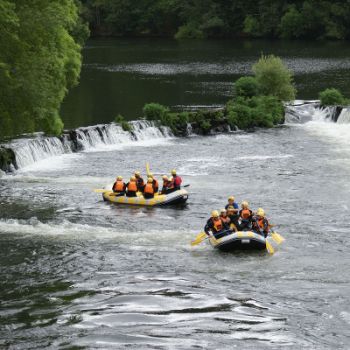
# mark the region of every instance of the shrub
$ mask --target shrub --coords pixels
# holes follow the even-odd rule
[[[257,18],[250,15],[249,15],[245,17],[244,22],[244,27],[243,31],[248,34],[250,34],[253,36],[258,37],[262,36],[261,26]]]
[[[199,27],[195,24],[193,23],[189,23],[180,27],[175,35],[175,39],[179,40],[184,39],[201,39],[205,37],[205,36],[202,30],[198,28]]]
[[[345,98],[344,97],[340,91],[334,88],[329,88],[319,93],[319,97],[322,106],[341,105],[345,104],[346,102]]]
[[[276,97],[280,100],[285,101],[295,100],[296,90],[293,83],[293,75],[283,63],[281,59],[272,55],[268,56],[262,56],[257,63],[253,65],[253,71],[255,74],[256,79],[260,87],[261,93],[265,95],[271,95]]]
[[[143,115],[145,119],[153,121],[162,121],[160,122],[166,121],[167,114],[169,113],[169,109],[166,107],[160,104],[156,103],[150,103],[145,105],[143,108]]]
[[[234,88],[234,92],[237,97],[241,96],[242,97],[252,97],[258,95],[259,91],[259,86],[257,81],[255,77],[242,77],[238,79],[235,83]]]
[[[120,124],[120,125],[124,131],[132,132],[132,126],[127,122],[123,116],[119,114],[115,118],[115,123]]]
[[[255,96],[251,98],[245,98],[239,97],[232,101],[232,100],[227,104],[226,108],[228,116],[227,119],[230,126],[232,127],[236,126],[240,129],[247,129],[255,127],[271,127],[282,122],[284,115],[284,110],[282,102],[275,97],[271,96]]]

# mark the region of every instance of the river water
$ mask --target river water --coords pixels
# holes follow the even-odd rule
[[[302,124],[288,124],[275,129],[204,137],[175,138],[156,134],[142,140],[91,147],[82,152],[51,157],[23,167],[13,175],[4,175],[0,180],[0,301],[0,348],[21,349],[50,348],[131,349],[348,349],[350,345],[350,263],[348,234],[350,229],[348,217],[350,205],[350,125],[327,122],[316,113],[312,120]],[[262,253],[219,253],[205,243],[193,248],[188,244],[202,228],[211,210],[223,208],[229,195],[235,195],[238,201],[249,200],[253,208],[263,207],[276,228],[286,239],[273,256]],[[164,173],[175,167],[189,186],[190,197],[187,206],[176,208],[134,208],[114,206],[105,202],[91,190],[111,182],[118,173],[127,178],[136,168],[144,172],[146,160],[154,173]]]

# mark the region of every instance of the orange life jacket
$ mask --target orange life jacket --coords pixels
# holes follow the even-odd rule
[[[113,188],[114,191],[116,192],[120,192],[124,191],[124,182],[120,180],[117,180],[114,185]]]
[[[258,219],[257,222],[258,225],[260,229],[267,231],[268,231],[269,227],[268,223],[267,223],[266,219],[265,219],[262,217]]]
[[[241,212],[241,218],[244,219],[249,219],[249,218],[251,215],[251,211],[248,209],[243,209]]]
[[[222,230],[224,225],[223,226],[223,222],[221,218],[217,219],[219,220],[214,220],[213,218],[213,225],[216,232],[218,232]]]
[[[130,181],[128,185],[128,191],[135,192],[137,192],[137,185],[136,181]]]
[[[154,194],[154,190],[153,185],[152,183],[148,183],[145,185],[144,192],[146,194]]]

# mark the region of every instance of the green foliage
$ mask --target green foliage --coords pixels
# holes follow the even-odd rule
[[[261,27],[260,29],[260,24],[257,18],[250,15],[249,15],[245,17],[244,22],[244,32],[248,34],[250,34],[254,37],[258,37],[262,36]]]
[[[180,27],[175,35],[175,39],[179,40],[184,39],[199,39],[204,38],[204,34],[202,30],[198,28],[195,24],[191,23],[190,23]]]
[[[348,22],[350,15],[350,1],[323,0],[319,1],[311,0],[237,0],[233,1],[213,0],[194,0],[190,1],[174,0],[82,0],[84,18],[89,21],[94,33],[98,35],[144,35],[159,36],[163,35],[172,36],[176,33],[176,38],[230,37],[239,36],[243,33],[252,37],[285,38],[305,38],[320,39],[324,38],[337,39],[350,39],[350,29]]]
[[[341,105],[342,105],[346,104],[346,100],[340,91],[334,88],[329,88],[319,93],[319,97],[322,106]]]
[[[128,132],[132,131],[132,127],[125,119],[122,115],[118,114],[115,118],[115,123],[120,124],[123,130]]]
[[[291,72],[285,66],[280,58],[271,55],[269,56],[262,56],[257,63],[253,65],[253,71],[260,88],[262,94],[274,96],[281,100],[286,101],[295,100],[296,90],[293,83],[293,76]]]
[[[255,77],[245,76],[247,77],[242,77],[237,80],[234,85],[234,92],[237,97],[251,97],[255,96],[259,94],[259,85]]]
[[[148,120],[155,121],[166,121],[168,116],[169,110],[168,108],[160,104],[156,103],[148,103],[150,104],[146,104],[143,108],[143,117]]]
[[[12,1],[0,0],[0,25],[1,29],[0,42],[0,89],[1,93],[0,104],[0,136],[11,136],[25,132],[31,132],[35,130],[42,130],[49,134],[57,135],[61,133],[63,125],[58,113],[61,104],[69,88],[77,84],[81,66],[81,46],[76,42],[71,33],[81,42],[86,38],[86,26],[85,32],[81,32],[82,24],[79,18],[75,0],[53,1],[38,0],[30,2],[23,0],[16,0]]]
[[[298,11],[294,5],[288,9],[288,10],[281,19],[281,36],[284,38],[299,38],[305,33],[304,19],[303,15]]]
[[[239,97],[234,100],[236,101],[231,101],[227,104],[226,108],[228,116],[228,122],[231,127],[237,126],[238,128],[243,130],[255,127],[272,127],[282,122],[284,117],[284,108],[282,102],[275,97],[271,96],[255,96],[251,98],[247,98]]]

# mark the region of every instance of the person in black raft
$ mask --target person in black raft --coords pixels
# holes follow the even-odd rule
[[[243,201],[241,204],[241,208],[242,208],[239,213],[240,221],[240,230],[243,231],[247,231],[251,230],[253,213],[252,210],[249,209],[249,204],[247,201]]]
[[[211,231],[216,239],[224,236],[229,233],[231,233],[232,232],[228,230],[227,224],[222,221],[224,220],[221,219],[218,211],[214,210],[213,212],[212,210],[211,216],[208,220],[204,228],[205,233],[209,236]]]
[[[262,235],[266,238],[269,232],[270,225],[265,215],[265,211],[261,208],[258,208],[256,215],[253,216],[252,221],[252,230]]]

